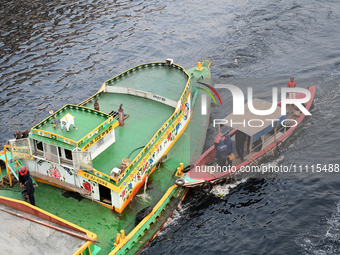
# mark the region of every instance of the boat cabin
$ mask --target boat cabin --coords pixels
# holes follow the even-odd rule
[[[252,155],[266,147],[280,137],[284,132],[286,127],[287,127],[291,124],[286,121],[286,115],[281,115],[281,107],[277,106],[276,110],[271,114],[262,116],[253,114],[249,109],[247,104],[245,104],[244,115],[235,115],[232,113],[224,118],[224,124],[236,130],[232,133],[235,145],[235,150],[234,152],[239,160],[251,158]],[[272,107],[272,103],[259,99],[253,99],[253,105],[256,110],[267,110]],[[234,165],[238,164],[238,159],[236,159]]]

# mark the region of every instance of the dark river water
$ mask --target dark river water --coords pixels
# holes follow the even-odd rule
[[[104,81],[138,64],[154,61],[162,61],[170,57],[179,65],[189,68],[206,59],[211,61],[213,84],[234,82],[245,91],[247,87],[253,87],[256,97],[271,100],[271,86],[284,87],[292,74],[300,87],[318,85],[312,116],[305,119],[302,125],[283,147],[280,154],[268,159],[266,165],[284,166],[292,164],[314,167],[319,163],[327,171],[339,163],[340,139],[340,38],[339,34],[340,14],[340,2],[333,0],[299,0],[205,1],[201,0],[181,1],[94,1],[3,0],[0,5],[0,146],[13,136],[15,129],[24,130],[48,116],[48,109],[56,110],[67,103],[76,104],[97,92]],[[304,173],[265,175],[261,178],[250,178],[246,176],[234,184],[217,186],[208,194],[189,192],[181,207],[160,234],[141,254],[340,254],[340,173]],[[229,92],[219,90],[224,105],[212,108],[211,119],[225,117],[233,110]],[[213,142],[216,131],[210,124],[206,142],[206,148]]]

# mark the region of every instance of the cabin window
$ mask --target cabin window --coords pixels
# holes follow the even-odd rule
[[[73,159],[72,155],[72,151],[70,151],[70,150],[59,147],[58,148],[58,149],[60,161],[63,164],[72,164],[72,162],[71,162]]]
[[[36,149],[40,151],[44,151],[43,147],[43,143],[40,141],[36,141]]]
[[[65,155],[66,159],[73,160],[72,155],[72,151],[65,149]]]

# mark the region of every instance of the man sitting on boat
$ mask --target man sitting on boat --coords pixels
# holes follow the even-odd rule
[[[225,165],[226,167],[226,159],[228,155],[228,146],[225,144],[224,144],[222,139],[220,139],[219,144],[216,150],[216,156],[218,163],[218,164],[222,169]]]
[[[230,138],[229,134],[225,134],[224,144],[227,145],[228,151],[227,159],[228,163],[228,166],[232,166],[232,160],[231,158],[234,151],[234,143],[232,139]]]

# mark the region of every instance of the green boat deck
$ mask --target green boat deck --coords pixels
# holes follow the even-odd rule
[[[40,208],[97,234],[101,250],[99,254],[107,254],[111,251],[117,233],[124,229],[127,236],[138,224],[135,218],[137,213],[147,206],[155,206],[169,188],[174,184],[176,179],[174,175],[178,166],[182,162],[186,165],[195,161],[202,153],[209,119],[209,115],[201,115],[201,102],[198,98],[202,91],[194,89],[198,86],[197,80],[210,84],[210,73],[202,71],[202,76],[191,77],[192,85],[197,99],[194,103],[192,118],[187,127],[167,154],[168,159],[148,177],[146,193],[142,187],[122,213],[119,214],[108,208],[84,198],[79,201],[71,197],[67,198],[62,196],[63,190],[56,187],[41,183],[36,187],[35,195],[36,205]],[[112,110],[118,110],[119,105],[123,103],[124,113],[130,115],[125,121],[125,126],[115,128],[116,142],[100,155],[93,160],[93,165],[97,170],[109,173],[114,165],[119,165],[122,159],[128,156],[134,149],[146,144],[160,127],[173,113],[174,108],[155,101],[130,95],[103,93],[98,100],[100,111],[107,113]],[[10,190],[0,189],[0,195],[21,200],[21,193]],[[178,89],[181,93],[166,96],[173,100],[178,100],[183,90]],[[134,83],[125,79],[121,85]],[[93,108],[93,101],[83,106]],[[187,70],[190,75],[195,73],[194,68]],[[21,187],[17,185],[11,189],[19,191]],[[150,84],[149,90],[153,90],[156,83]],[[155,77],[155,81],[163,81],[160,77]],[[184,89],[186,80],[181,80]],[[136,155],[140,151],[136,151],[130,159]],[[160,95],[160,92],[153,91],[153,93]],[[3,176],[7,174],[2,169]],[[139,81],[136,76],[133,80]],[[164,70],[165,74],[170,70]],[[144,245],[137,243],[140,247]]]
[[[129,95],[109,93],[105,93],[100,96],[98,101],[100,110],[107,113],[112,110],[117,111],[121,103],[123,104],[124,114],[128,114],[130,116],[125,119],[123,128],[119,126],[115,128],[115,132],[116,142],[109,147],[102,153],[93,160],[93,164],[94,168],[103,173],[110,174],[113,167],[118,167],[122,163],[122,159],[128,157],[132,151],[139,147],[146,145],[158,130],[173,113],[175,109],[174,108],[156,101],[135,96]],[[140,151],[142,148],[133,153],[130,158],[131,161]],[[92,105],[86,105],[86,107],[93,107],[93,103]]]
[[[182,94],[184,89],[187,82],[187,76],[183,72],[176,68],[163,66],[158,66],[157,64],[151,67],[144,68],[131,72],[117,80],[111,79],[114,83],[108,83],[108,85],[139,90],[152,93],[175,101],[177,102]]]

